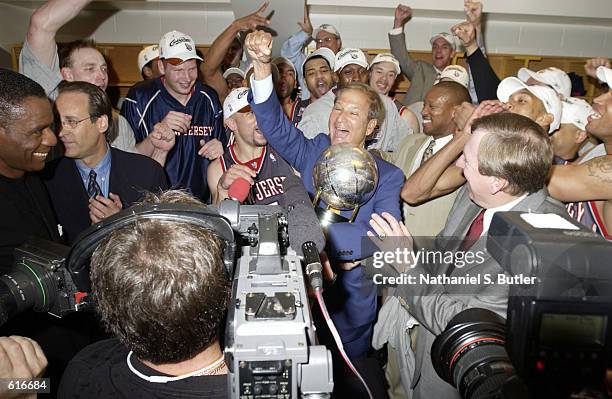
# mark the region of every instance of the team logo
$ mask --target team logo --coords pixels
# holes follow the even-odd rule
[[[169,44],[170,47],[172,47],[178,44],[183,43],[188,43],[192,41],[189,38],[185,37],[180,37],[172,40]]]
[[[248,93],[248,89],[246,89],[242,91],[237,95],[237,99],[241,99],[245,95]]]

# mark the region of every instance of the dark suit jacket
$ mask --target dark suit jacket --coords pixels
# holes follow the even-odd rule
[[[91,225],[88,204],[88,196],[74,159],[63,157],[48,165],[44,172],[44,178],[58,221],[63,227],[64,236],[68,243],[73,243],[78,234]],[[121,199],[124,209],[141,199],[145,190],[154,192],[168,188],[167,178],[163,169],[157,162],[143,155],[124,152],[118,149],[110,147],[111,155],[111,165],[109,187],[109,191],[118,195]]]
[[[24,243],[28,237],[35,237],[59,242],[60,238],[58,234],[57,224],[49,198],[44,186],[39,178],[38,174],[26,173],[23,179],[9,179],[0,175],[0,271],[10,271],[13,263],[13,250]],[[24,191],[15,189],[17,184],[21,184]],[[23,198],[23,192],[28,193]]]
[[[435,337],[445,330],[448,323],[455,315],[468,308],[485,308],[506,317],[508,293],[508,285],[488,284],[483,279],[481,283],[468,286],[462,285],[402,285],[397,288],[396,295],[400,296],[405,302],[407,309],[419,322],[416,338],[416,361],[415,370],[411,385],[415,399],[424,398],[460,398],[458,391],[438,377],[432,365],[430,350]],[[457,251],[471,224],[481,209],[470,200],[466,186],[459,193],[443,230],[438,236],[436,246],[439,251]],[[489,273],[494,282],[498,274],[503,274],[504,270],[486,251],[486,234],[474,244],[470,251],[484,253],[483,259],[463,267],[456,267],[449,276],[484,276]],[[531,211],[545,213],[567,214],[561,203],[549,197],[545,188],[526,197],[511,209],[515,211]],[[441,264],[418,265],[408,273],[416,275],[417,282],[420,274],[440,275],[446,273],[451,264],[446,262]],[[405,354],[410,356],[409,348],[405,348]]]

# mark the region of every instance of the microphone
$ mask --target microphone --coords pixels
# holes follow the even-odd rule
[[[250,185],[248,181],[243,178],[238,177],[231,185],[228,190],[228,197],[233,200],[235,200],[241,203],[246,199],[250,191]]]
[[[315,289],[322,287],[322,265],[319,257],[320,249],[324,248],[325,244],[325,239],[310,198],[301,180],[296,176],[292,175],[287,177],[283,182],[283,204],[287,210],[288,230],[289,239],[297,253],[303,256],[306,266],[306,270],[311,286]]]

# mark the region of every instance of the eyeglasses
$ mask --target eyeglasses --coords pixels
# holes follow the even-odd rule
[[[84,118],[79,120],[70,119],[62,120],[61,119],[61,123],[64,128],[68,128],[73,129],[77,127],[80,123],[88,119],[91,119],[91,116],[88,116]]]
[[[316,39],[315,42],[320,45],[325,44],[329,44],[338,39],[334,36],[328,36],[328,37],[321,39]]]

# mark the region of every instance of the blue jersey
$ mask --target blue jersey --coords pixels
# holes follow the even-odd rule
[[[215,138],[221,141],[225,147],[227,141],[222,121],[222,109],[216,93],[213,89],[197,81],[194,86],[192,95],[187,104],[183,105],[168,93],[160,77],[133,86],[129,91],[121,109],[121,113],[128,121],[134,131],[136,142],[140,142],[152,132],[155,124],[162,121],[171,110],[192,115],[191,126],[187,133],[175,132],[176,138],[175,146],[171,149],[167,157],[165,168],[171,184],[173,188],[186,188],[195,196],[203,200],[207,200],[209,196],[208,186],[206,180],[206,171],[209,164],[208,160],[198,155],[198,151],[201,147],[200,140],[208,141]]]

